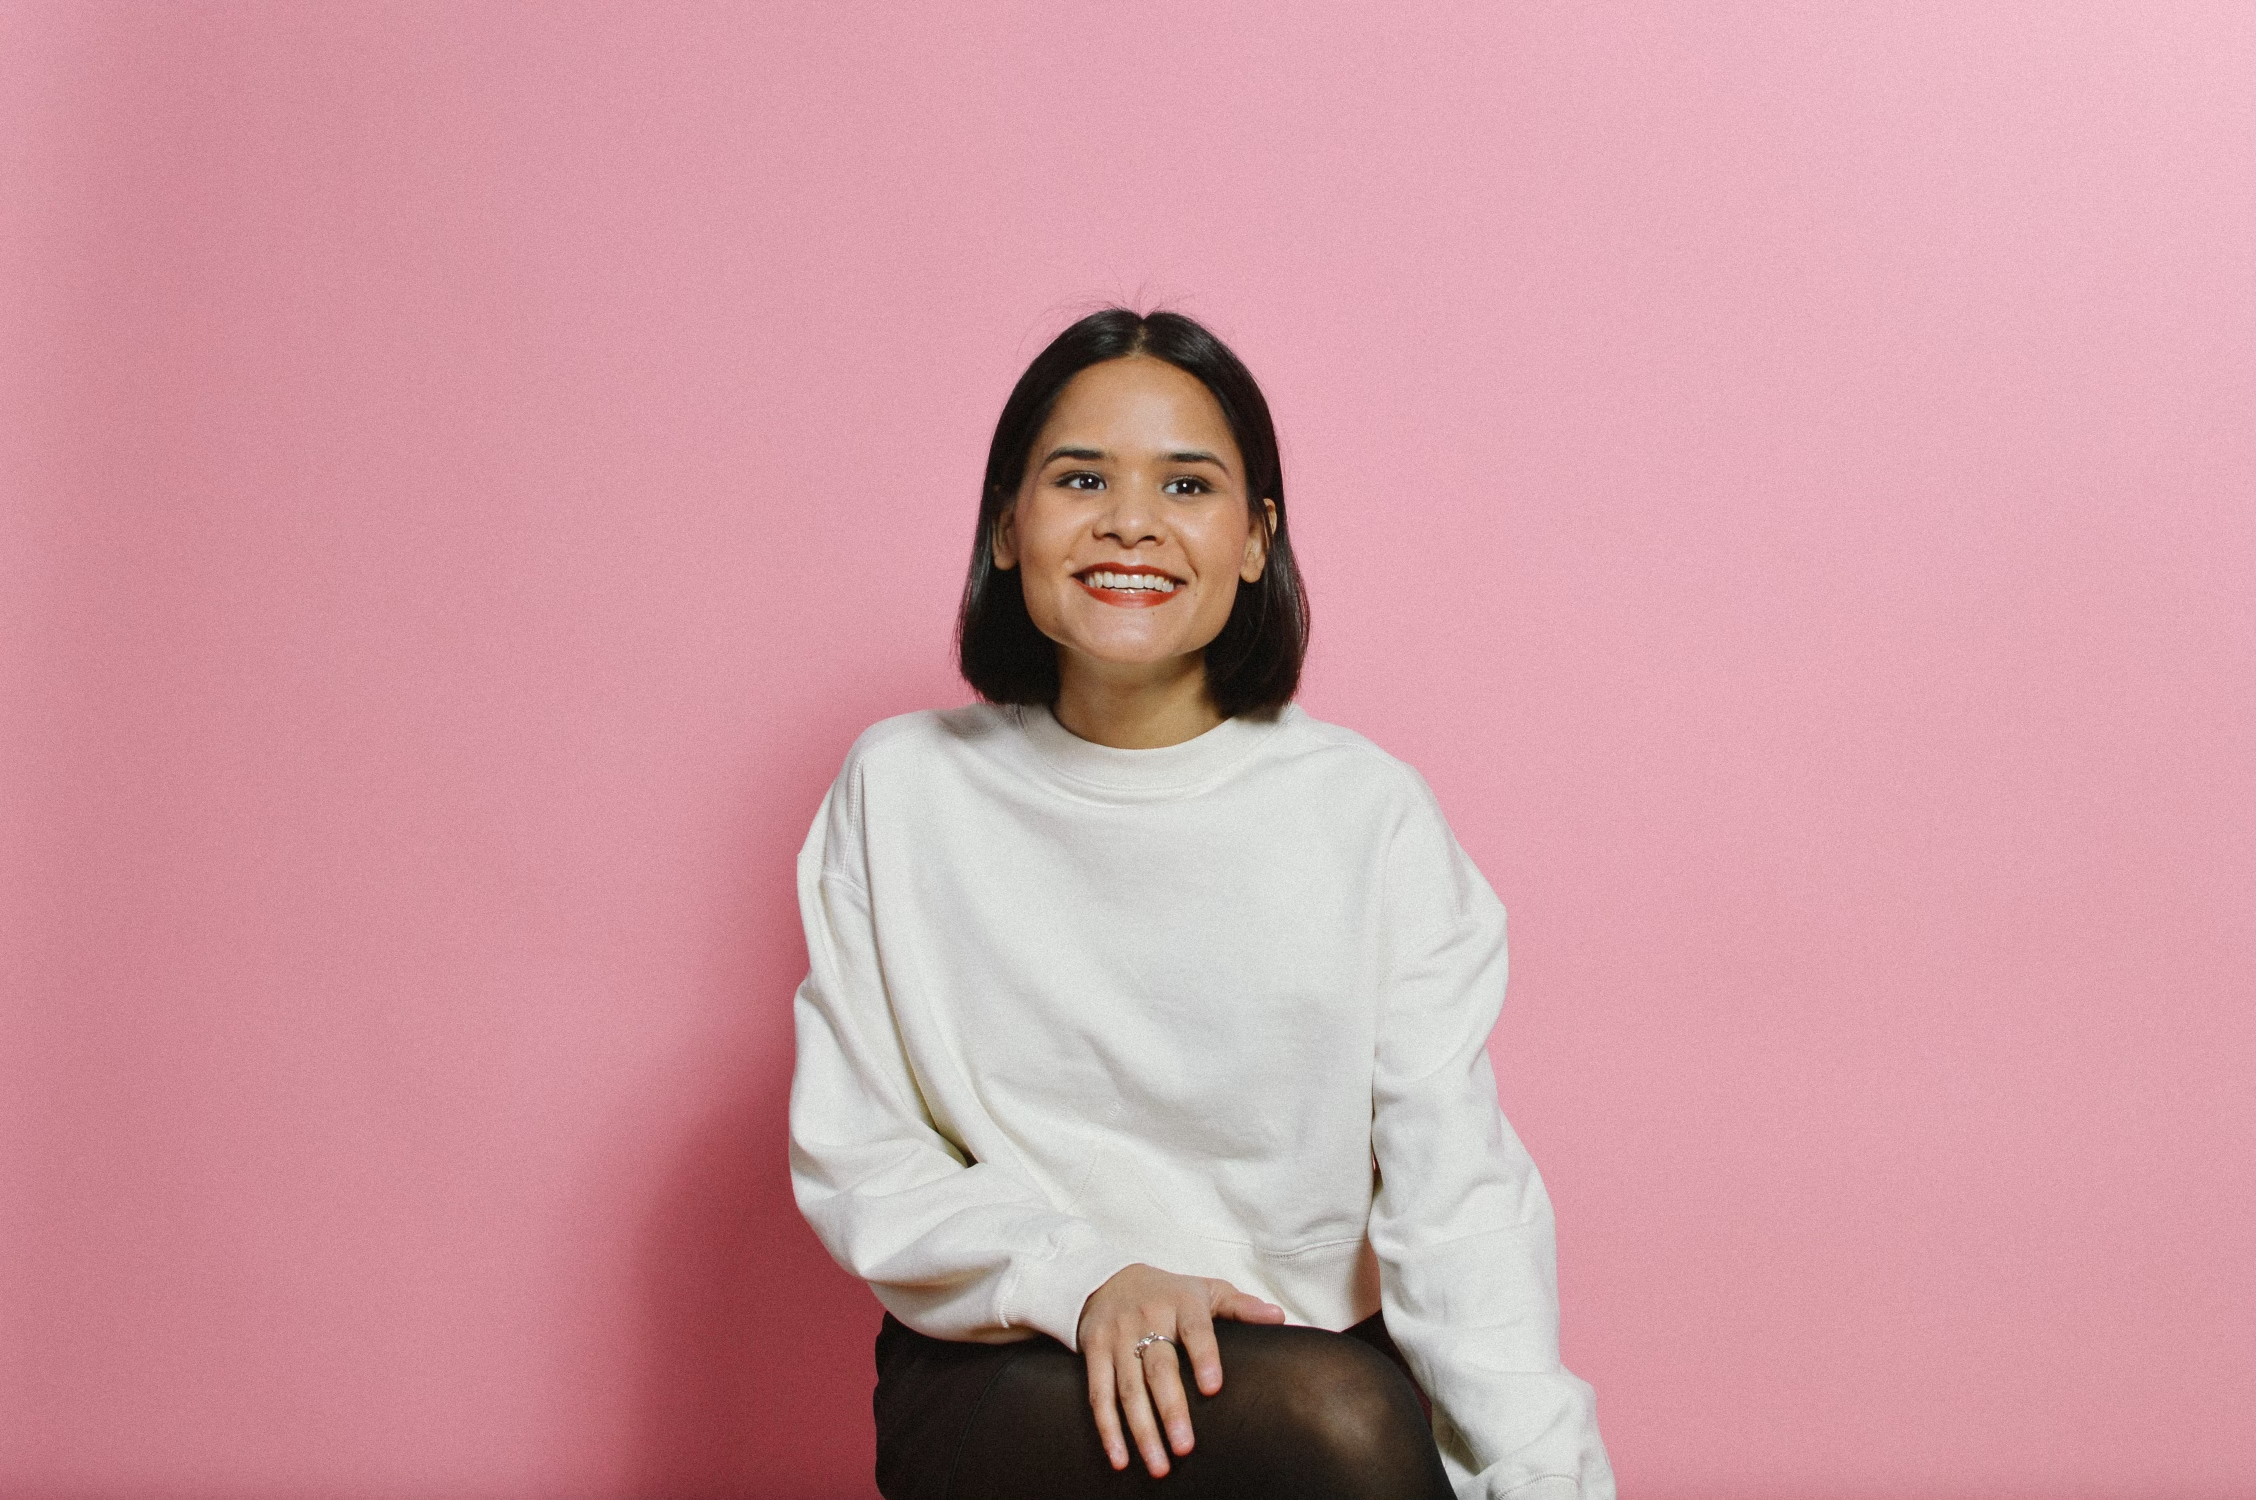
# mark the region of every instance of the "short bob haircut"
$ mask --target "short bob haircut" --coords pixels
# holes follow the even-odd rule
[[[1205,650],[1209,693],[1224,717],[1278,710],[1295,695],[1306,649],[1310,614],[1290,543],[1279,452],[1268,404],[1249,370],[1224,343],[1199,323],[1177,313],[1110,307],[1083,317],[1056,337],[1031,363],[1004,404],[991,443],[976,534],[957,627],[960,672],[981,697],[998,704],[1054,705],[1060,686],[1057,645],[1038,630],[1026,610],[1022,578],[993,564],[992,540],[999,517],[1016,502],[1033,444],[1062,391],[1079,372],[1095,364],[1139,354],[1164,361],[1200,379],[1221,408],[1245,466],[1246,495],[1254,525],[1263,525],[1262,499],[1275,502],[1276,518],[1261,579],[1239,587],[1227,624]]]

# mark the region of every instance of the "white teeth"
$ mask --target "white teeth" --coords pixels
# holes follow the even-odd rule
[[[1096,587],[1118,590],[1172,592],[1177,586],[1175,580],[1161,575],[1133,573],[1122,573],[1098,570],[1085,575],[1090,584]]]

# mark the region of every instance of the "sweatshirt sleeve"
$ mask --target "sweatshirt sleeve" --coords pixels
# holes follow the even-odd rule
[[[934,1123],[909,1064],[887,990],[862,855],[858,766],[853,758],[820,809],[798,863],[798,891],[811,968],[795,997],[796,1059],[790,1100],[790,1165],[796,1202],[829,1253],[849,1272],[868,1281],[880,1302],[905,1324],[931,1337],[1005,1343],[1040,1331],[1074,1348],[1082,1303],[1109,1277],[1128,1263],[1088,1221],[1056,1211],[1033,1185],[1000,1162],[976,1162]]]
[[[1560,1364],[1553,1211],[1536,1167],[1500,1110],[1486,1043],[1500,1010],[1506,978],[1505,912],[1484,879],[1454,840],[1426,784],[1410,772],[1414,787],[1384,862],[1388,972],[1375,1066],[1373,1148],[1380,1179],[1368,1232],[1379,1263],[1385,1322],[1434,1406],[1435,1433],[1460,1500],[1612,1500],[1616,1487],[1596,1425],[1593,1389]]]

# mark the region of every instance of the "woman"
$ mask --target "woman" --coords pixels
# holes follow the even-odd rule
[[[1006,403],[994,437],[960,625],[961,667],[984,704],[887,720],[861,736],[818,814],[798,866],[812,971],[799,993],[791,1145],[796,1199],[825,1244],[888,1308],[878,1342],[878,1471],[886,1500],[1168,1494],[1605,1500],[1614,1490],[1587,1387],[1557,1362],[1552,1210],[1532,1163],[1500,1113],[1485,1048],[1505,984],[1504,913],[1417,775],[1358,736],[1293,707],[1308,618],[1290,548],[1276,441],[1262,392],[1230,350],[1190,319],[1114,308],[1083,318],[1036,357]]]

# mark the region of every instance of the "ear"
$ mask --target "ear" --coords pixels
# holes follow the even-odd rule
[[[1273,499],[1265,497],[1262,501],[1263,513],[1263,524],[1249,528],[1240,579],[1248,583],[1256,582],[1261,578],[1266,566],[1269,543],[1275,532],[1277,523],[1276,505]]]
[[[1015,502],[1007,505],[997,514],[991,534],[990,549],[993,566],[1000,571],[1010,571],[1016,567],[1018,560],[1015,527]]]

